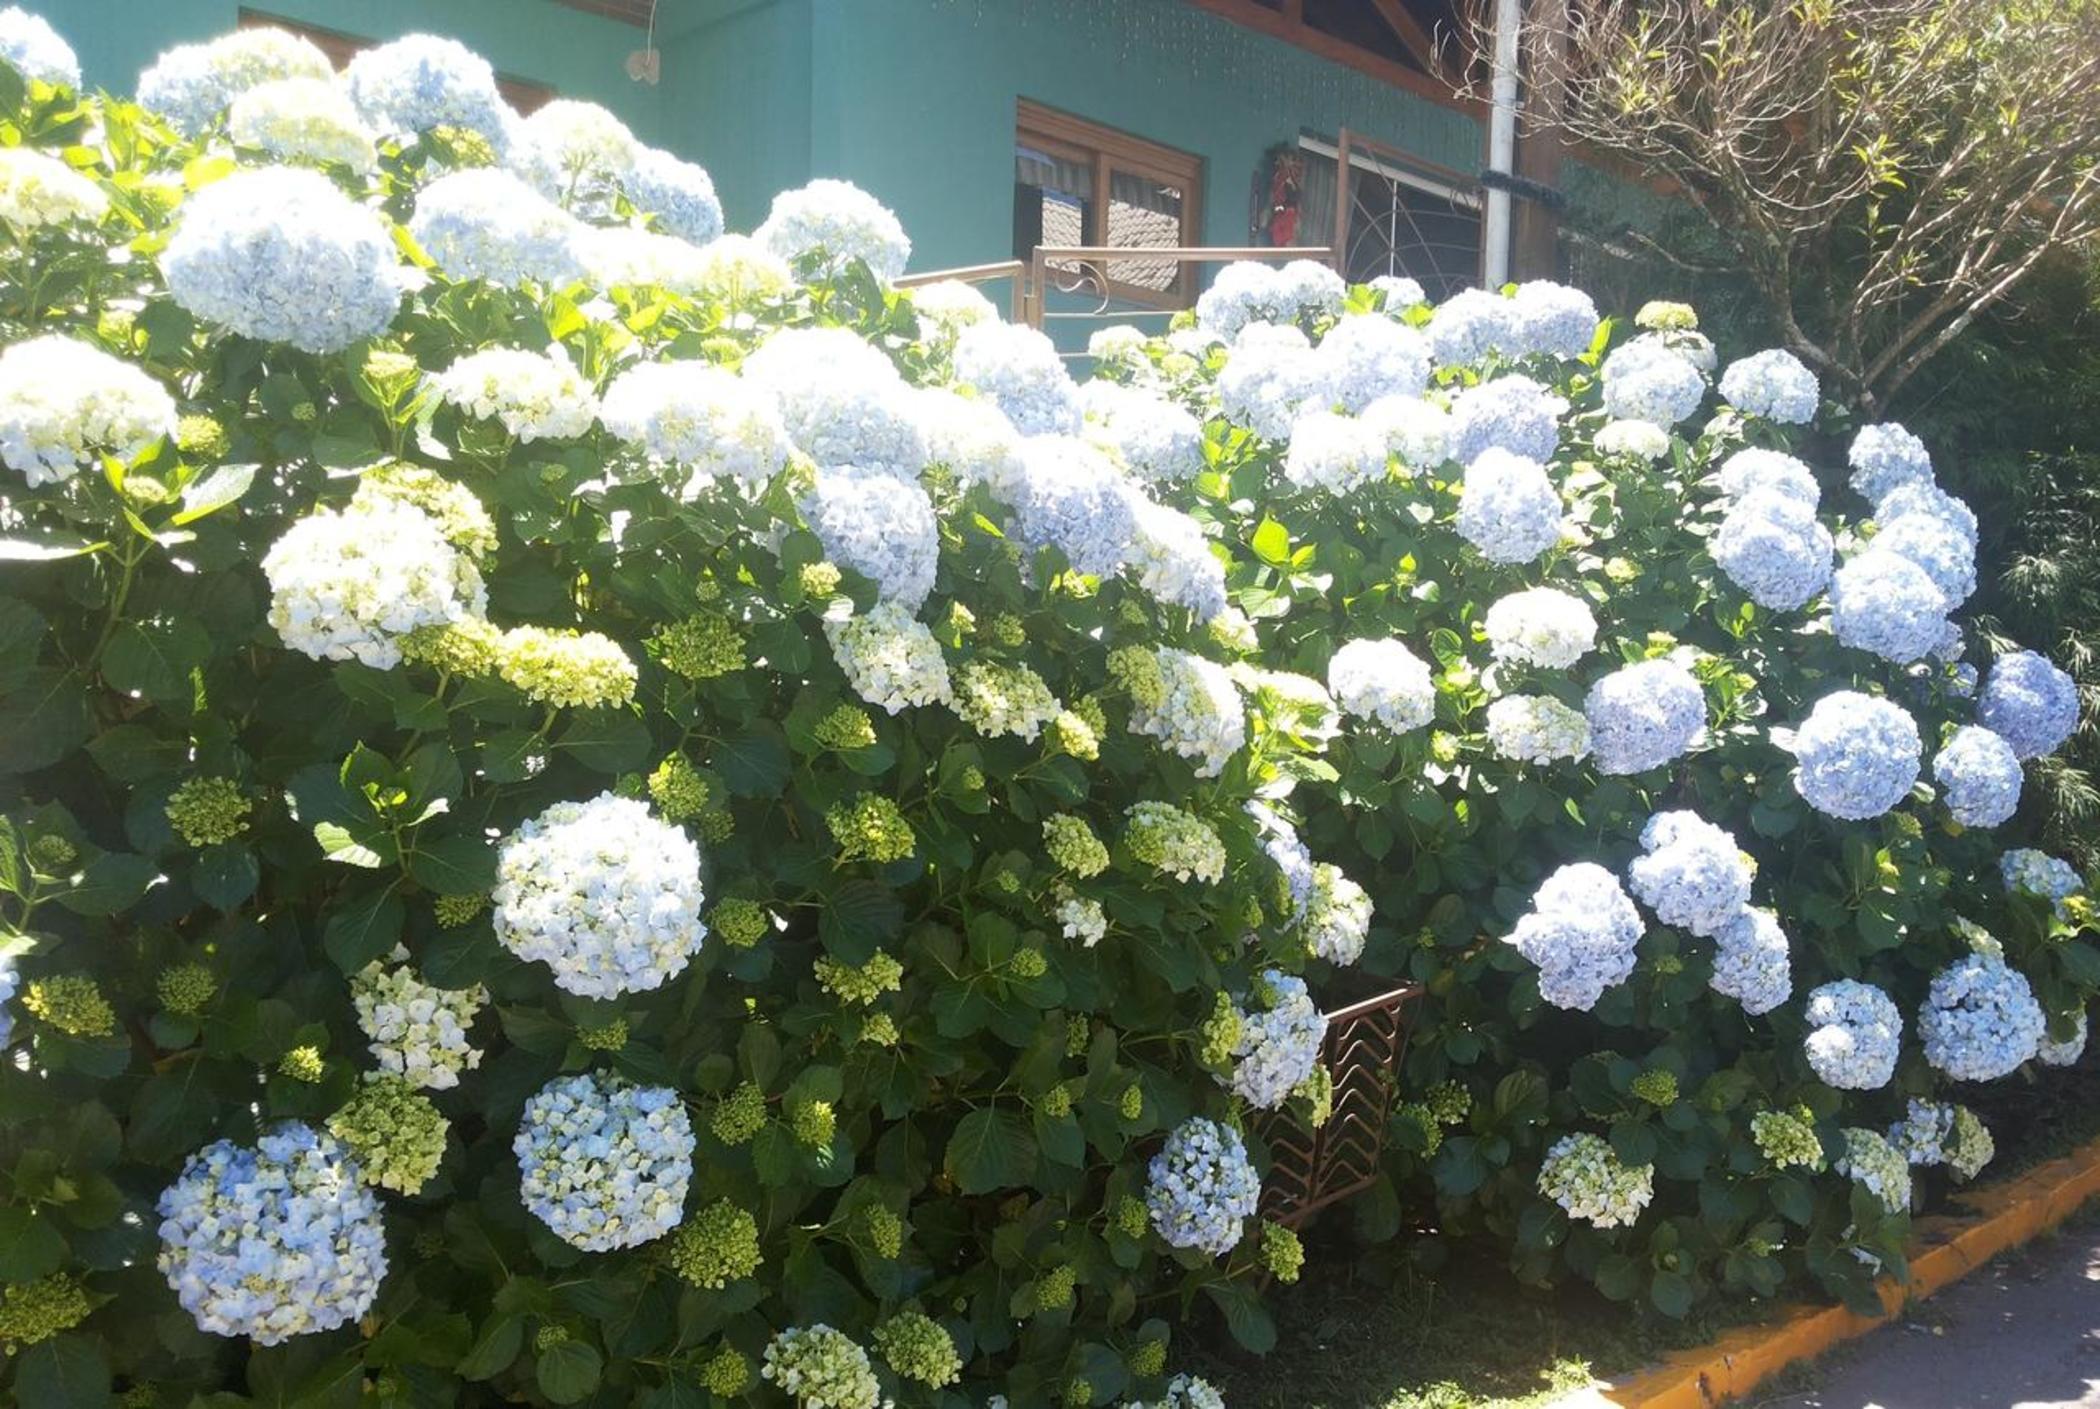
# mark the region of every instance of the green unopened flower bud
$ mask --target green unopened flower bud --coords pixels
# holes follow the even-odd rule
[[[48,833],[35,838],[29,845],[28,856],[34,870],[44,875],[55,877],[65,875],[78,859],[78,850],[68,839],[56,834]]]
[[[683,754],[672,754],[663,759],[647,778],[646,789],[657,810],[666,821],[676,824],[691,820],[707,809],[712,798],[712,788]]]
[[[201,414],[180,416],[176,426],[175,443],[181,453],[192,460],[213,461],[223,458],[230,448],[230,438],[223,424],[213,417]]]
[[[671,672],[694,681],[708,680],[743,670],[747,662],[744,636],[734,623],[717,613],[700,613],[661,628],[649,642],[653,654]]]
[[[300,1045],[289,1050],[280,1058],[277,1068],[278,1072],[287,1078],[309,1084],[319,1083],[325,1075],[326,1065],[323,1055],[318,1047],[311,1045]]]
[[[1091,1044],[1091,1029],[1089,1020],[1084,1014],[1074,1014],[1068,1017],[1065,1048],[1067,1057],[1079,1057],[1085,1055]]]
[[[1635,1077],[1630,1086],[1634,1096],[1658,1108],[1665,1108],[1674,1104],[1679,1097],[1679,1083],[1675,1074],[1665,1069],[1657,1068],[1644,1071]]]
[[[1658,974],[1668,976],[1676,975],[1682,973],[1684,969],[1683,960],[1679,956],[1672,954],[1665,954],[1657,957],[1655,961],[1655,967]]]
[[[1052,862],[1065,871],[1082,879],[1097,876],[1107,869],[1110,859],[1108,849],[1084,819],[1071,814],[1059,813],[1046,818],[1042,825],[1046,851]]]
[[[133,1384],[123,1391],[118,1400],[123,1409],[156,1409],[158,1402],[158,1394],[153,1385],[147,1383]]]
[[[972,765],[964,768],[960,779],[963,791],[967,793],[979,793],[986,790],[987,780],[983,772],[979,767]]]
[[[1074,1378],[1067,1383],[1064,1395],[1064,1403],[1068,1409],[1084,1409],[1092,1403],[1094,1390],[1090,1382],[1084,1378]]]
[[[1056,749],[1083,761],[1093,761],[1099,758],[1099,733],[1078,710],[1067,709],[1059,712],[1051,722],[1049,741]]]
[[[710,1129],[717,1139],[727,1146],[739,1146],[753,1138],[767,1122],[767,1109],[764,1094],[756,1084],[747,1082],[738,1086],[731,1094],[716,1105],[710,1120]]]
[[[820,561],[804,565],[798,572],[798,584],[804,596],[812,600],[821,601],[831,598],[837,593],[842,579],[841,571],[830,562]]]
[[[1472,1108],[1472,1095],[1462,1083],[1447,1080],[1432,1087],[1425,1095],[1424,1102],[1434,1121],[1440,1125],[1452,1125],[1464,1120]]]
[[[1149,1214],[1142,1200],[1133,1196],[1123,1196],[1117,1203],[1111,1217],[1111,1224],[1116,1231],[1129,1238],[1142,1238],[1149,1229]]]
[[[1776,1168],[1800,1167],[1815,1171],[1823,1170],[1826,1160],[1822,1144],[1815,1131],[1813,1112],[1804,1104],[1787,1111],[1768,1110],[1756,1112],[1751,1119],[1752,1136],[1761,1154]]]
[[[702,1290],[718,1290],[757,1271],[763,1260],[755,1217],[726,1198],[706,1206],[688,1217],[675,1231],[666,1254],[673,1268],[683,1279]]]
[[[169,966],[161,971],[156,983],[156,994],[164,1010],[176,1016],[193,1016],[201,1011],[216,994],[217,984],[211,970],[203,964],[188,962]]]
[[[703,840],[711,844],[719,844],[725,841],[735,832],[734,814],[725,808],[712,808],[696,817],[692,824]]]
[[[835,1135],[836,1117],[831,1102],[798,1096],[789,1102],[786,1115],[789,1127],[796,1140],[806,1148],[823,1149],[830,1145]]]
[[[504,632],[481,618],[467,618],[442,626],[420,627],[399,638],[399,645],[404,659],[411,663],[428,666],[447,676],[480,679],[495,676],[504,653]]]
[[[1011,971],[1019,979],[1031,981],[1044,977],[1048,970],[1046,957],[1040,949],[1024,948],[1016,951],[1012,956]]]
[[[1121,1118],[1127,1121],[1137,1120],[1142,1116],[1144,1109],[1144,1099],[1142,1087],[1135,1083],[1126,1088],[1119,1100],[1118,1110]]]
[[[457,928],[471,922],[487,907],[490,898],[484,894],[438,896],[433,903],[434,915],[439,926],[446,929]]]
[[[814,962],[813,970],[820,987],[837,998],[841,1003],[866,1007],[875,1002],[883,993],[900,991],[903,971],[901,963],[879,948],[863,965],[849,965],[828,956],[821,956]]]
[[[411,1249],[419,1259],[428,1260],[436,1258],[442,1254],[446,1246],[446,1239],[442,1228],[425,1227],[417,1230],[411,1238]]]
[[[1106,667],[1111,678],[1141,707],[1155,711],[1163,706],[1166,696],[1166,686],[1157,658],[1150,650],[1135,646],[1125,646],[1109,651]]]
[[[876,1013],[865,1016],[861,1021],[858,1036],[860,1042],[887,1047],[897,1045],[901,1035],[893,1017],[885,1013]]]
[[[1651,331],[1680,331],[1696,329],[1698,324],[1697,312],[1691,305],[1680,302],[1653,300],[1644,304],[1635,315],[1636,327]]]
[[[1139,1378],[1150,1378],[1162,1374],[1166,1365],[1167,1347],[1163,1341],[1149,1340],[1132,1347],[1125,1357],[1127,1367],[1132,1375]]]
[[[1027,637],[1025,625],[1018,615],[1008,612],[1002,612],[993,617],[987,629],[987,635],[998,645],[1009,648],[1018,648],[1026,643]]]
[[[956,1382],[960,1377],[962,1361],[952,1336],[937,1322],[917,1310],[905,1310],[877,1325],[871,1335],[877,1350],[899,1377],[937,1389]]]
[[[711,913],[710,919],[713,930],[729,945],[739,948],[750,948],[769,933],[771,926],[766,911],[753,900],[731,897],[720,901]]]
[[[1050,1118],[1060,1118],[1070,1114],[1073,1107],[1072,1093],[1063,1084],[1052,1087],[1043,1094],[1037,1104],[1038,1108],[1043,1115]]]
[[[432,1101],[405,1078],[382,1074],[369,1074],[353,1097],[328,1120],[328,1129],[353,1152],[362,1181],[408,1195],[417,1194],[436,1173],[442,1160],[449,1123]]]
[[[1227,993],[1219,992],[1214,995],[1212,1012],[1199,1029],[1198,1058],[1204,1066],[1215,1070],[1229,1067],[1242,1034],[1242,1017]]]
[[[629,1036],[628,1026],[624,1019],[616,1018],[603,1025],[578,1028],[576,1034],[578,1043],[587,1050],[613,1052],[624,1050]]]
[[[635,665],[617,643],[600,633],[526,626],[504,632],[497,672],[500,678],[534,702],[561,708],[599,708],[625,705],[632,700],[638,678]]]
[[[1292,1098],[1305,1101],[1308,1119],[1313,1128],[1318,1129],[1331,1117],[1333,1106],[1333,1076],[1325,1065],[1319,1065],[1292,1090]]]
[[[903,1245],[905,1229],[903,1221],[894,1211],[882,1205],[870,1204],[863,1208],[860,1217],[861,1232],[877,1255],[885,1259],[894,1259],[900,1255]]]
[[[92,1308],[86,1292],[68,1273],[59,1272],[25,1283],[10,1285],[0,1290],[0,1348],[11,1354],[73,1328],[88,1317]]]
[[[863,859],[885,864],[907,858],[915,850],[917,838],[893,800],[876,794],[861,794],[850,803],[837,803],[826,812],[826,823],[840,847],[840,859],[847,862]]]
[[[724,1346],[703,1365],[700,1372],[701,1383],[713,1394],[724,1399],[736,1397],[744,1393],[752,1383],[748,1359],[733,1347]]]
[[[238,783],[229,778],[206,776],[188,779],[175,789],[165,804],[165,814],[171,826],[187,845],[199,848],[232,840],[246,828],[246,820],[253,809],[253,802],[243,794]]]
[[[1076,1270],[1068,1264],[1051,1269],[1040,1276],[1035,1285],[1035,1306],[1038,1311],[1061,1310],[1071,1307],[1075,1297],[1077,1278]]]
[[[398,383],[420,375],[420,368],[415,358],[404,352],[392,348],[374,347],[367,354],[360,371],[368,381],[378,384]]]
[[[572,1337],[566,1327],[556,1324],[549,1324],[541,1327],[535,1335],[534,1344],[536,1350],[544,1351],[568,1342]]]
[[[1260,1253],[1262,1265],[1277,1281],[1288,1284],[1298,1280],[1304,1260],[1304,1252],[1301,1240],[1295,1231],[1279,1223],[1263,1222]]]
[[[841,704],[829,712],[813,729],[814,739],[823,747],[837,751],[851,751],[871,747],[878,741],[872,717],[865,710],[853,705]]]
[[[116,1019],[113,1009],[103,997],[95,980],[87,976],[74,974],[49,977],[30,981],[23,992],[22,1005],[27,1012],[59,1031],[75,1037],[103,1037],[116,1032]]]

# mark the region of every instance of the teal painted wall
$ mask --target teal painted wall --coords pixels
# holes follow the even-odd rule
[[[774,193],[810,180],[813,97],[812,0],[751,0],[692,26],[662,43],[662,88],[667,145],[705,166],[715,181],[729,229],[747,232],[764,219]],[[697,0],[665,0],[664,8],[694,4]]]

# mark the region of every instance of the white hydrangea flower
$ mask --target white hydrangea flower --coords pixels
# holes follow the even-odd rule
[[[1469,467],[1492,449],[1541,464],[1553,459],[1559,446],[1559,418],[1569,410],[1568,403],[1543,385],[1527,377],[1507,375],[1474,385],[1458,393],[1451,401],[1451,458]]]
[[[61,161],[27,146],[0,147],[0,220],[20,231],[76,223],[93,225],[108,211],[108,200],[100,185]]]
[[[915,480],[930,459],[918,401],[887,356],[848,329],[834,328],[788,328],[774,334],[745,360],[740,372],[746,381],[774,397],[792,442],[820,466],[852,465]]]
[[[1199,777],[1216,777],[1246,743],[1245,704],[1225,667],[1178,648],[1160,647],[1156,653],[1164,693],[1157,703],[1134,699],[1129,716],[1130,731],[1157,739],[1172,752],[1195,761]]]
[[[161,384],[138,367],[75,338],[50,333],[0,349],[0,461],[24,476],[29,489],[67,481],[105,454],[127,463],[176,428],[176,404]]]
[[[1722,464],[1719,471],[1719,483],[1722,494],[1740,500],[1760,491],[1770,491],[1798,501],[1812,512],[1819,506],[1820,487],[1812,469],[1805,463],[1792,455],[1759,447],[1750,447],[1732,453]]]
[[[1579,357],[1589,350],[1601,319],[1592,298],[1583,291],[1548,280],[1534,279],[1519,284],[1511,300],[1515,317],[1517,351],[1527,355],[1546,355],[1566,359]]]
[[[1003,665],[981,660],[968,661],[954,672],[952,708],[984,737],[1014,736],[1033,742],[1045,725],[1056,719],[1063,707],[1041,677],[1025,665]]]
[[[1508,664],[1528,665],[1553,672],[1570,668],[1594,647],[1598,625],[1589,604],[1570,593],[1545,586],[1509,593],[1495,601],[1485,613],[1484,626],[1495,660]]]
[[[441,400],[479,419],[499,421],[520,442],[574,438],[587,434],[600,411],[589,380],[575,369],[564,349],[556,345],[545,351],[493,347],[462,356],[432,380]]]
[[[1812,507],[1773,489],[1756,489],[1733,502],[1708,548],[1723,573],[1755,603],[1772,611],[1795,611],[1825,589],[1831,580],[1834,545],[1830,533],[1817,521]]]
[[[1329,689],[1342,710],[1358,718],[1374,721],[1398,735],[1427,725],[1435,716],[1436,692],[1430,667],[1396,639],[1361,639],[1344,643],[1331,658],[1327,674]]]
[[[399,638],[420,628],[445,626],[484,614],[487,593],[472,558],[447,541],[438,525],[422,511],[398,500],[373,499],[344,511],[316,510],[296,521],[271,547],[260,564],[272,590],[268,619],[286,645],[316,659],[355,660],[377,669],[390,669],[400,661]]]
[[[1450,459],[1450,416],[1444,409],[1420,397],[1383,397],[1371,403],[1359,419],[1384,439],[1388,454],[1397,457],[1410,474],[1418,476]]]
[[[1821,813],[1846,820],[1865,820],[1884,814],[1908,796],[1919,774],[1922,744],[1914,719],[1891,701],[1853,691],[1836,691],[1819,699],[1795,735],[1792,746],[1797,762],[1794,780],[1796,791]]]
[[[1183,484],[1201,474],[1206,467],[1202,424],[1185,409],[1152,392],[1096,378],[1078,388],[1085,416],[1083,436],[1113,456],[1135,478],[1150,483]]]
[[[461,1071],[477,1069],[483,1052],[472,1045],[468,1032],[480,1008],[489,1000],[487,990],[479,984],[451,991],[424,982],[408,964],[408,950],[398,945],[390,956],[393,968],[376,959],[351,978],[351,995],[359,1026],[369,1041],[369,1051],[380,1070],[427,1089],[442,1090],[457,1087]]]
[[[916,612],[933,588],[939,557],[939,526],[931,500],[920,486],[878,471],[845,466],[820,470],[797,506],[803,518],[822,544],[827,558],[874,581],[880,598]]]
[[[1780,349],[1769,349],[1732,362],[1720,378],[1721,397],[1740,411],[1783,424],[1805,424],[1812,420],[1819,404],[1819,388],[1814,374],[1790,353]]]
[[[554,98],[517,123],[507,159],[512,169],[545,197],[566,208],[596,214],[610,213],[612,195],[623,187],[643,149],[626,124],[602,105],[577,99]]]
[[[1223,1395],[1205,1380],[1188,1374],[1177,1374],[1168,1384],[1161,1398],[1151,1403],[1133,1402],[1130,1409],[1226,1409]],[[988,1404],[986,1409],[1006,1409],[1003,1402],[997,1405]],[[994,1396],[1002,1401],[1004,1396]]]
[[[600,290],[653,287],[689,295],[700,292],[707,276],[703,251],[681,238],[631,226],[584,226],[577,231],[578,251],[588,280]]]
[[[693,362],[642,363],[625,369],[606,387],[598,418],[607,431],[642,452],[688,500],[712,481],[725,476],[751,486],[762,485],[786,467],[791,450],[787,431],[770,396],[738,376],[721,368]]]
[[[1227,593],[1224,566],[1212,549],[1201,525],[1190,515],[1154,502],[1133,490],[1127,497],[1133,513],[1135,528],[1127,567],[1136,573],[1140,584],[1156,601],[1185,607],[1200,621],[1211,621],[1227,608]]]
[[[981,399],[963,396],[947,388],[923,388],[915,390],[916,409],[930,463],[950,468],[965,487],[983,483],[1000,502],[1010,504],[1018,499],[1025,477],[1023,438],[1000,409]]]
[[[477,168],[444,175],[419,191],[408,227],[417,243],[446,277],[456,281],[480,279],[501,287],[515,287],[530,282],[560,287],[586,277],[584,226],[507,170]]]
[[[1599,772],[1609,775],[1632,774],[1659,767],[1685,754],[1705,728],[1705,696],[1696,678],[1680,664],[1666,659],[1650,659],[1621,667],[1594,683],[1586,696],[1585,709]]]
[[[1382,310],[1391,317],[1428,302],[1425,290],[1419,281],[1408,277],[1388,274],[1374,277],[1367,286],[1382,297]]]
[[[1302,489],[1321,489],[1331,494],[1344,494],[1386,475],[1388,450],[1384,433],[1369,422],[1342,414],[1321,410],[1304,414],[1293,427],[1284,465],[1285,479]]]
[[[1534,894],[1533,906],[1503,940],[1539,968],[1540,997],[1560,1008],[1589,1011],[1606,990],[1626,981],[1634,968],[1637,944],[1646,930],[1634,905],[1613,873],[1591,862],[1565,864],[1547,877]]]
[[[1239,1018],[1239,1038],[1232,1051],[1230,1077],[1221,1077],[1239,1097],[1260,1110],[1280,1107],[1317,1066],[1328,1021],[1312,1001],[1305,981],[1272,968],[1263,973],[1251,997],[1234,1001]]]
[[[1495,699],[1487,709],[1486,733],[1491,747],[1500,757],[1541,766],[1561,759],[1580,760],[1590,751],[1590,728],[1583,713],[1549,696],[1520,694]]]
[[[965,328],[1000,321],[1000,314],[992,301],[975,286],[958,279],[941,279],[910,289],[909,296],[911,305],[923,328],[950,343]]]
[[[1319,401],[1358,415],[1374,401],[1387,396],[1419,397],[1427,384],[1431,369],[1429,346],[1420,333],[1380,314],[1351,314],[1343,316],[1325,333],[1314,351],[1313,362],[1320,380]]]
[[[1132,550],[1137,523],[1125,482],[1105,456],[1086,441],[1070,436],[1039,436],[1027,438],[1021,446],[1021,473],[1011,491],[1014,537],[1029,555],[1046,546],[1058,547],[1074,571],[1103,579],[1119,569]]]
[[[237,145],[261,150],[277,160],[338,163],[360,172],[370,171],[376,159],[375,139],[344,89],[330,78],[294,77],[265,82],[235,98],[228,113],[228,133]]]
[[[78,89],[81,84],[80,68],[74,51],[42,17],[12,5],[0,9],[0,56],[27,79],[63,88]]]
[[[696,1143],[682,1098],[674,1088],[639,1086],[613,1074],[586,1072],[552,1079],[527,1101],[512,1146],[520,1165],[520,1197],[527,1210],[567,1243],[588,1252],[633,1248],[668,1233],[682,1221]]]
[[[507,151],[518,119],[501,94],[489,62],[455,40],[427,34],[411,34],[357,53],[344,68],[343,81],[365,121],[383,137],[410,141],[440,128],[457,128],[477,134],[490,144],[500,159]]]
[[[1805,1055],[1816,1076],[1828,1085],[1841,1090],[1874,1090],[1886,1085],[1894,1073],[1903,1026],[1901,1015],[1886,993],[1869,983],[1840,979],[1823,985],[1810,992],[1803,1015],[1810,1029],[1804,1043]]]
[[[1276,268],[1257,261],[1243,260],[1229,263],[1219,269],[1210,284],[1196,300],[1198,325],[1230,341],[1251,323],[1266,321],[1276,317],[1281,295]]]
[[[712,180],[706,169],[663,150],[642,146],[621,181],[623,191],[638,211],[652,219],[657,229],[697,246],[705,245],[724,234],[723,211]]]
[[[903,274],[912,246],[895,214],[862,189],[845,180],[817,179],[800,188],[781,192],[774,199],[767,219],[754,234],[759,241],[785,260],[814,259],[821,273],[836,277],[852,259],[861,260],[879,280],[890,281]]]
[[[1469,461],[1464,475],[1455,526],[1459,534],[1491,562],[1509,565],[1531,562],[1556,546],[1562,533],[1563,504],[1543,464],[1492,446]]]
[[[1927,1061],[1956,1080],[1990,1080],[2005,1076],[2033,1057],[2047,1030],[2047,1020],[2025,976],[1994,954],[1973,954],[1944,967],[1932,981],[1918,1021]]]
[[[952,359],[957,381],[972,388],[998,406],[1023,435],[1077,435],[1083,426],[1083,411],[1079,391],[1047,335],[1025,325],[989,322],[964,329],[957,339]]]
[[[171,296],[190,313],[256,339],[286,343],[310,353],[335,353],[390,326],[409,281],[386,222],[375,212],[350,200],[327,178],[309,169],[267,167],[239,171],[202,189],[181,207],[178,224],[159,259]]]
[[[1065,938],[1078,940],[1084,947],[1092,948],[1105,936],[1107,928],[1106,914],[1097,900],[1066,892],[1058,897],[1053,913]]]
[[[1634,895],[1653,910],[1662,923],[1682,928],[1697,936],[1715,937],[1742,913],[1750,897],[1754,870],[1733,836],[1689,811],[1677,810],[1654,813],[1644,827],[1640,839],[1645,854],[1631,861],[1627,874]]]
[[[791,1327],[774,1336],[765,1349],[761,1376],[792,1398],[798,1409],[888,1409],[892,1401],[882,1398],[882,1389],[865,1350],[843,1333],[819,1322],[806,1327]]]
[[[950,675],[939,645],[928,628],[895,602],[879,602],[867,612],[853,617],[826,619],[825,630],[836,662],[857,695],[894,716],[907,706],[918,706],[947,701],[951,696]]]
[[[1912,1189],[1909,1160],[1878,1132],[1852,1126],[1843,1130],[1844,1152],[1832,1165],[1836,1172],[1848,1176],[1880,1201],[1889,1214],[1907,1213],[1910,1204]]]
[[[241,27],[204,43],[180,45],[165,52],[140,75],[136,92],[139,105],[159,113],[185,135],[196,136],[214,122],[238,96],[266,82],[294,78],[333,81],[334,69],[326,54],[308,39],[274,27]]]
[[[1255,323],[1243,330],[1231,348],[1216,382],[1220,405],[1228,420],[1272,441],[1294,440],[1294,426],[1303,411],[1315,404],[1320,384],[1320,370],[1307,337],[1295,326]]]
[[[683,971],[705,938],[699,850],[683,830],[654,817],[645,803],[607,792],[585,802],[561,801],[521,824],[500,846],[497,882],[492,893],[492,917],[498,941],[522,959],[547,963],[559,988],[581,996],[607,998],[656,988]]]
[[[1852,469],[1851,486],[1878,509],[1884,499],[1897,488],[1913,484],[1929,485],[1934,481],[1930,453],[1919,438],[1895,422],[1861,426],[1848,450],[1848,460]]]
[[[1241,1239],[1244,1222],[1256,1212],[1261,1187],[1238,1131],[1197,1116],[1178,1125],[1149,1164],[1145,1201],[1154,1228],[1171,1247],[1198,1249],[1215,1257],[1230,1251]]]
[[[1623,420],[1644,422],[1667,431],[1696,413],[1706,391],[1705,380],[1697,368],[1661,344],[1637,339],[1614,350],[1604,361],[1601,373],[1603,405],[1611,415]]]
[[[2082,1007],[2075,1013],[2072,1034],[2060,1042],[2045,1035],[2037,1045],[2035,1058],[2044,1065],[2052,1067],[2066,1067],[2076,1064],[2085,1051],[2088,1039],[2088,1015]]]
[[[1737,999],[1746,1015],[1757,1016],[1774,1010],[1792,995],[1792,981],[1789,942],[1775,914],[1767,909],[1746,907],[1715,934],[1717,946],[1710,986],[1714,991]]]
[[[1598,454],[1650,462],[1661,460],[1670,453],[1671,437],[1668,431],[1647,420],[1613,420],[1599,430],[1592,441]]]
[[[1620,1160],[1607,1141],[1593,1134],[1575,1133],[1562,1137],[1547,1152],[1536,1183],[1540,1193],[1560,1206],[1569,1216],[1601,1229],[1632,1226],[1653,1197],[1653,1168],[1651,1164],[1627,1165]]]
[[[693,270],[694,294],[738,308],[785,295],[795,286],[793,272],[787,263],[751,237],[737,234],[724,234],[700,246]]]
[[[1116,324],[1096,329],[1088,338],[1087,356],[1099,367],[1128,371],[1142,370],[1150,365],[1147,355],[1148,336],[1143,330],[1130,324]]]
[[[1328,862],[1314,865],[1312,890],[1299,925],[1311,954],[1334,965],[1345,967],[1356,963],[1366,947],[1373,906],[1363,888]]]

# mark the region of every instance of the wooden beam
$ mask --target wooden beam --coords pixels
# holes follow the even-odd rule
[[[1382,57],[1249,0],[1185,0],[1193,6],[1346,67],[1368,75],[1431,102],[1481,120],[1487,108],[1484,102],[1459,96],[1449,84]]]
[[[1537,0],[1539,23],[1531,30],[1530,81],[1525,127],[1517,145],[1515,167],[1517,175],[1555,189],[1561,185],[1565,144],[1559,125],[1566,100],[1566,30],[1569,0]],[[1516,205],[1512,245],[1512,273],[1518,279],[1553,278],[1559,274],[1559,213],[1534,201],[1518,199]]]
[[[1409,53],[1435,78],[1448,79],[1436,40],[1421,24],[1409,10],[1403,0],[1371,0],[1373,7]]]

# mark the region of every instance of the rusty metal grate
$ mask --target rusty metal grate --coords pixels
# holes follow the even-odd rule
[[[1363,1190],[1377,1179],[1397,1071],[1420,986],[1409,984],[1330,1013],[1322,1057],[1333,1079],[1333,1108],[1327,1121],[1315,1130],[1286,1106],[1256,1127],[1271,1153],[1272,1164],[1263,1184],[1260,1212],[1262,1217],[1295,1227],[1313,1213]]]

